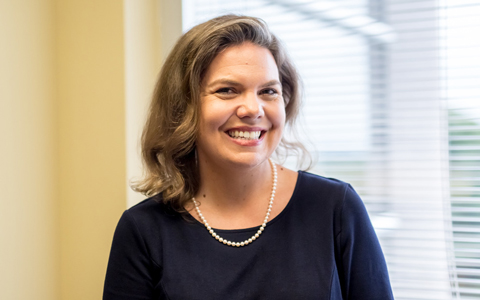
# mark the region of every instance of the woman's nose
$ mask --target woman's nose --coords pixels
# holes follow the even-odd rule
[[[238,108],[237,111],[237,116],[240,118],[250,118],[255,119],[260,118],[264,116],[264,112],[262,100],[260,99],[256,93],[248,93],[243,97],[242,102]]]

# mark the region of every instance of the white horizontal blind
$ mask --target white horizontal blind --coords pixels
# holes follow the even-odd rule
[[[445,111],[441,97],[441,61],[439,43],[441,25],[438,16],[438,1],[432,0],[410,1],[399,1],[391,0],[385,2],[381,10],[386,22],[393,27],[397,35],[397,40],[384,49],[387,71],[385,75],[387,90],[386,109],[388,113],[387,128],[387,178],[389,194],[386,198],[391,204],[390,211],[397,218],[398,224],[388,232],[392,244],[385,250],[390,259],[392,281],[398,299],[451,299],[450,271],[454,268],[452,264],[452,237],[448,174],[448,136]]]
[[[212,0],[184,0],[184,30],[200,22],[224,13],[246,14],[263,18],[286,45],[304,80],[306,91],[302,122],[311,151],[318,155],[318,161],[312,171],[321,175],[333,177],[352,183],[366,204],[385,253],[396,299],[480,299],[480,78],[479,5],[480,1],[412,0],[344,0],[330,1],[286,0],[269,1],[255,0],[232,1]]]
[[[442,27],[441,40],[441,46],[443,90],[442,96],[447,103],[449,128],[450,196],[452,214],[453,266],[452,280],[453,284],[453,295],[455,299],[480,299],[480,1],[456,0],[458,1],[441,1],[442,9],[440,13]]]

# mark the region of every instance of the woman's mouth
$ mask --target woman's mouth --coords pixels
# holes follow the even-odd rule
[[[256,140],[260,139],[261,135],[262,135],[262,131],[244,131],[234,130],[230,130],[227,132],[229,136],[235,139],[252,140]]]

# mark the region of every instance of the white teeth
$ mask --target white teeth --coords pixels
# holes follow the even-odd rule
[[[261,132],[262,131],[229,131],[228,133],[231,137],[236,138],[246,139],[250,140],[259,139]]]

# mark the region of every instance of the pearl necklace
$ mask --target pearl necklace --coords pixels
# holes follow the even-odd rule
[[[250,238],[244,241],[240,242],[235,242],[229,241],[219,236],[210,226],[202,214],[198,205],[198,202],[193,197],[192,199],[196,210],[199,217],[206,228],[213,237],[221,243],[229,246],[238,247],[245,246],[249,244],[258,239],[264,230],[268,221],[272,207],[275,195],[277,183],[277,170],[275,164],[269,159],[270,164],[273,172],[273,179],[272,190],[266,215],[263,223],[260,227],[258,231]]]

